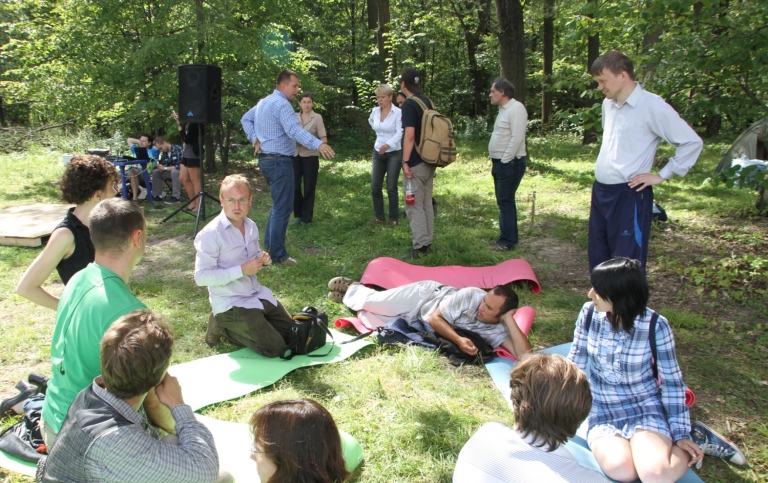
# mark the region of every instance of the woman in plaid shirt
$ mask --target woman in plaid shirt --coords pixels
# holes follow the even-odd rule
[[[594,402],[589,418],[588,442],[598,463],[606,475],[618,481],[676,481],[692,466],[704,458],[701,449],[691,440],[689,411],[685,403],[685,388],[676,358],[674,339],[667,320],[659,315],[656,324],[657,363],[659,379],[654,378],[649,335],[649,325],[654,312],[646,306],[648,299],[648,286],[638,261],[616,257],[595,267],[591,275],[592,288],[587,295],[593,300],[584,305],[576,323],[573,344],[568,358],[585,371],[590,364],[589,373]],[[588,313],[594,303],[592,321],[587,321]]]

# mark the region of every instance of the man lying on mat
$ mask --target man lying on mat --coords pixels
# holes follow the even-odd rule
[[[474,356],[479,351],[470,340],[457,334],[453,327],[459,327],[473,331],[479,335],[494,348],[503,347],[518,358],[531,350],[531,345],[512,317],[518,307],[518,297],[512,289],[505,285],[499,285],[488,291],[474,287],[458,289],[432,281],[422,281],[383,291],[376,291],[346,277],[336,277],[327,284],[331,290],[328,295],[329,300],[343,303],[353,310],[369,312],[385,319],[403,318],[410,326],[422,331],[434,332],[451,341],[467,354]]]
[[[249,348],[266,357],[277,357],[288,341],[293,319],[268,288],[258,283],[257,274],[263,267],[273,264],[270,254],[260,248],[258,227],[248,216],[252,200],[251,188],[246,178],[240,175],[229,175],[222,181],[219,198],[222,209],[221,213],[198,234],[194,243],[196,249],[195,280],[199,286],[207,286],[212,309],[205,340],[211,348],[218,344],[222,336],[231,343]]]

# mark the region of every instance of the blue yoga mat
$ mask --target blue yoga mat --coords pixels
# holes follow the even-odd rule
[[[510,385],[510,373],[517,361],[498,357],[486,364],[486,368],[491,376],[494,383],[502,394],[505,401],[512,407],[512,403],[510,399],[511,392]],[[577,432],[576,436],[570,439],[564,445],[582,466],[602,472],[597,462],[589,449],[586,439],[588,424],[586,419]],[[570,351],[571,342],[541,350],[540,352],[567,356]],[[702,479],[690,468],[678,482],[683,483],[703,483]]]

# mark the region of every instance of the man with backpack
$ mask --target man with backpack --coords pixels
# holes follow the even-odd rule
[[[433,182],[437,165],[425,163],[415,148],[421,142],[422,128],[422,121],[426,108],[434,108],[431,100],[422,93],[423,78],[417,69],[407,67],[401,77],[401,88],[408,98],[402,105],[402,124],[404,129],[402,166],[404,174],[403,185],[403,190],[406,194],[406,214],[409,220],[412,233],[412,248],[406,258],[418,259],[426,255],[430,252],[433,240],[434,212],[432,205]]]

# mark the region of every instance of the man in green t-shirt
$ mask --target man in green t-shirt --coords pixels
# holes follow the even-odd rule
[[[135,297],[127,285],[134,266],[140,261],[145,251],[146,235],[146,224],[142,210],[137,204],[117,198],[101,201],[93,210],[90,216],[90,231],[95,250],[95,261],[73,276],[67,285],[59,303],[51,348],[52,374],[50,379],[42,412],[41,427],[46,445],[50,448],[61,427],[70,405],[80,391],[91,384],[92,380],[101,373],[99,354],[100,341],[109,326],[122,315],[146,306]],[[173,425],[168,425],[163,413],[156,411],[159,405],[153,391],[144,406],[154,423],[167,431],[173,431]]]

